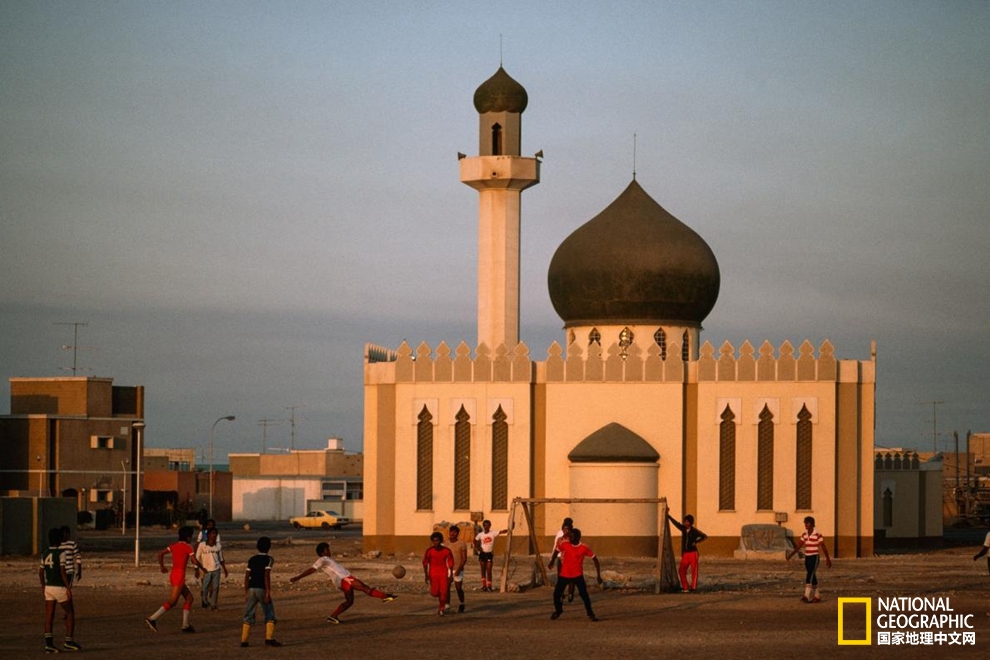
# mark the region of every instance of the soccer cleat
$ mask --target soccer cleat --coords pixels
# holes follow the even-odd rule
[[[817,596],[816,596],[809,602],[814,603],[821,603],[821,598]]]
[[[457,613],[464,613],[465,611],[465,606],[462,602],[462,604],[460,604],[457,611],[459,612]]]
[[[382,600],[383,603],[387,603],[393,601],[398,598],[398,595],[394,594],[386,594],[386,595]]]
[[[808,603],[812,602],[805,596],[802,596],[801,598],[801,602]]]
[[[146,618],[145,621],[149,628],[156,632],[158,632],[157,622],[154,620],[150,618]]]
[[[193,626],[189,625],[190,626],[185,626],[180,629],[182,633],[195,633],[195,629]]]
[[[593,614],[592,614],[588,616],[589,620],[593,622],[597,622],[600,620]]]
[[[81,651],[82,649],[80,645],[74,641],[70,640],[66,640],[63,645],[63,650],[71,652]]]
[[[265,640],[265,644],[266,646],[277,647],[281,647],[282,645],[283,644],[276,639],[272,638],[273,639],[267,639]]]
[[[244,641],[240,643],[240,647],[243,648],[249,647],[249,642],[245,641]]]
[[[445,613],[443,609],[440,609],[438,612],[438,616],[442,616],[441,617],[445,616]]]
[[[326,620],[331,623],[334,624],[341,624],[340,620],[336,617],[332,615],[329,615]]]
[[[48,646],[46,645],[44,649],[46,653],[53,654],[58,653],[60,652],[58,648],[52,645],[53,646]]]
[[[556,612],[556,611],[552,613],[550,617],[551,620],[555,620],[559,618],[561,614],[560,612]]]

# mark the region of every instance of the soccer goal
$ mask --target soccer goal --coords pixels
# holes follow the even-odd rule
[[[573,515],[579,522],[575,525],[583,529],[585,536],[596,536],[593,526],[579,521],[606,520],[621,520],[634,511],[641,523],[645,511],[650,519],[655,506],[656,560],[653,572],[654,593],[680,591],[680,586],[675,564],[669,524],[667,520],[667,498],[527,498],[517,497],[512,500],[508,523],[508,536],[502,560],[500,591],[506,593],[511,561],[526,565],[528,558],[542,577],[542,584],[550,585],[546,564],[541,552],[552,553],[552,541],[544,542],[547,547],[541,548],[541,539],[546,537],[546,524],[539,521],[560,520]],[[513,551],[513,537],[528,537],[528,552]],[[652,520],[648,520],[649,528],[653,529]],[[653,536],[640,536],[647,541]]]

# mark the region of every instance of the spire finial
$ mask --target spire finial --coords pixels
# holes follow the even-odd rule
[[[637,135],[634,131],[633,158],[633,166],[632,177],[634,181],[636,178],[636,153],[637,139]]]
[[[503,65],[503,47],[502,40],[502,36],[501,32],[499,36],[500,44],[500,69]]]

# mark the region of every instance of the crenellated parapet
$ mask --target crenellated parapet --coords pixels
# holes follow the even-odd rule
[[[920,459],[917,452],[907,451],[879,451],[875,453],[875,470],[919,470],[921,466]]]
[[[839,381],[840,363],[835,357],[833,345],[827,339],[819,347],[816,355],[814,346],[807,340],[800,345],[796,355],[792,344],[785,340],[777,350],[766,340],[760,347],[758,356],[750,341],[743,342],[738,351],[728,342],[722,344],[717,356],[713,345],[706,341],[701,347],[699,358],[695,363],[683,361],[679,344],[672,343],[664,348],[652,344],[644,351],[636,344],[625,346],[615,343],[603,348],[594,342],[587,346],[577,342],[568,345],[566,353],[556,341],[548,348],[546,362],[539,363],[531,361],[528,348],[523,342],[510,349],[502,344],[493,352],[483,343],[474,351],[463,341],[453,350],[443,341],[434,349],[423,341],[414,351],[405,341],[395,352],[370,344],[366,345],[365,362],[389,370],[384,380],[398,383],[501,382],[722,382],[833,382]]]

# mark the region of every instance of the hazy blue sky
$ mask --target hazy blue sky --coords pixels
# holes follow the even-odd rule
[[[546,272],[553,251],[568,234],[608,205],[632,178],[634,133],[638,135],[637,178],[650,195],[707,239],[720,262],[723,289],[702,337],[714,343],[832,341],[840,358],[869,359],[871,339],[878,342],[877,443],[931,448],[933,399],[945,448],[953,430],[990,430],[990,2],[718,2],[53,2],[0,0],[0,375],[7,400],[9,377],[66,375],[73,329],[55,323],[81,321],[79,365],[121,384],[146,386],[149,445],[203,447],[216,417],[237,415],[217,428],[217,452],[261,450],[261,418],[283,418],[298,405],[296,447],[318,447],[329,436],[342,436],[349,450],[362,448],[362,344],[474,343],[477,192],[459,183],[456,152],[478,153],[473,91],[499,66],[499,34],[506,68],[530,93],[523,124],[523,153],[546,152],[541,184],[524,193],[522,336],[538,360],[563,332],[547,296]],[[288,446],[288,423],[269,428],[269,447]]]

